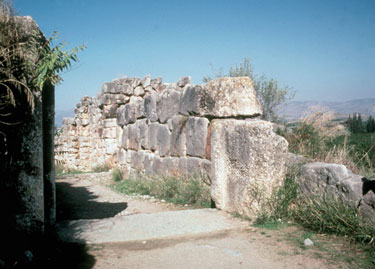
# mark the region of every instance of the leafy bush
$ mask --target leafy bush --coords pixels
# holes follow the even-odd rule
[[[123,180],[123,175],[121,169],[117,168],[114,168],[111,173],[112,179],[114,182],[118,182],[122,180]]]

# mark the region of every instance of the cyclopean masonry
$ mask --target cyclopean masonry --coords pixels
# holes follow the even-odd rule
[[[262,204],[269,196],[272,190],[281,183],[285,173],[287,148],[287,141],[273,132],[271,123],[261,120],[262,108],[256,96],[252,81],[248,77],[230,78],[217,78],[204,85],[192,85],[189,77],[183,77],[176,83],[163,83],[161,78],[152,79],[148,76],[142,79],[125,77],[103,84],[101,91],[96,98],[84,97],[77,106],[74,119],[64,119],[61,133],[56,142],[60,145],[57,150],[59,160],[64,162],[68,168],[88,171],[99,165],[107,164],[120,167],[126,176],[136,173],[152,176],[207,177],[211,183],[211,193],[217,207],[230,212],[235,212],[249,216],[254,216],[261,210]]]

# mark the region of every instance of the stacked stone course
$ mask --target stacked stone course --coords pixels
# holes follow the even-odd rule
[[[72,169],[89,170],[99,165],[120,166],[126,177],[134,172],[152,176],[178,176],[182,177],[201,176],[209,178],[211,182],[211,194],[218,207],[228,211],[251,215],[259,210],[262,201],[267,198],[268,192],[258,200],[253,200],[254,181],[258,185],[269,190],[278,185],[284,175],[284,155],[287,151],[287,141],[273,133],[271,124],[259,119],[262,109],[256,96],[252,81],[247,77],[233,78],[218,78],[204,85],[192,85],[189,77],[183,77],[176,83],[163,83],[161,78],[152,79],[147,75],[144,79],[126,77],[104,83],[100,92],[96,98],[84,97],[77,106],[74,119],[64,119],[62,133],[57,139],[58,151],[63,153],[56,157],[65,160],[65,165]],[[242,209],[249,206],[253,209]]]

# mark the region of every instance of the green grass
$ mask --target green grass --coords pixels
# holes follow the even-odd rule
[[[131,177],[127,179],[115,181],[112,187],[117,191],[129,195],[139,194],[140,195],[149,195],[158,199],[162,199],[171,203],[184,205],[187,204],[197,207],[210,207],[211,202],[209,186],[204,183],[200,178],[190,178],[188,179],[175,177],[159,178],[144,178],[137,176],[139,177]]]
[[[86,173],[86,172],[74,169],[68,168],[61,164],[55,164],[55,175],[59,176],[70,175],[74,175],[79,174]]]
[[[349,136],[338,136],[331,139],[327,142],[327,146],[330,148],[336,147],[344,144],[346,139],[347,146],[351,149],[349,153],[353,160],[359,167],[363,167],[370,171],[370,176],[374,177],[375,175],[375,133],[358,133],[354,134],[350,134]]]

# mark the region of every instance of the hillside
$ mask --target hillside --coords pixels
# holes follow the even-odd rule
[[[293,121],[297,120],[306,115],[310,111],[315,108],[322,112],[327,111],[333,111],[337,114],[337,118],[346,118],[349,114],[358,113],[362,114],[364,116],[375,116],[375,98],[368,98],[364,99],[360,99],[352,100],[344,102],[337,102],[315,101],[292,101],[288,103],[279,109],[278,115],[288,121]]]

